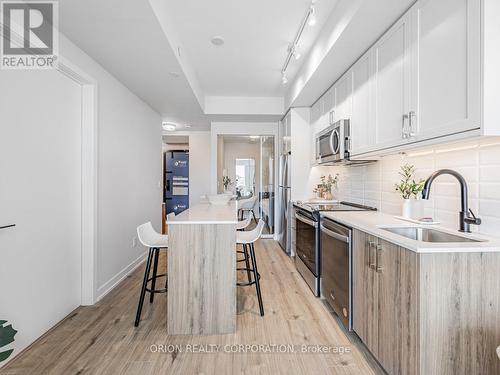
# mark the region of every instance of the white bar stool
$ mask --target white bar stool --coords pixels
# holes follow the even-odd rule
[[[167,282],[168,278],[166,273],[159,275],[157,274],[160,249],[168,249],[168,235],[161,234],[155,231],[150,221],[139,226],[137,229],[138,238],[142,245],[149,248],[149,252],[142,286],[134,325],[138,327],[140,320],[146,291],[150,293],[150,303],[153,303],[155,293],[167,293]],[[165,288],[163,289],[155,289],[156,285],[156,279],[162,277],[166,277]],[[151,266],[153,262],[153,273],[152,277],[149,277]],[[167,215],[167,219],[176,215],[172,213]],[[151,282],[151,288],[148,288],[148,283]]]
[[[255,223],[257,223],[257,220],[254,211],[254,207],[257,200],[257,195],[256,197],[255,195],[250,198],[246,199],[242,199],[238,201],[238,207],[240,220],[244,220],[244,212],[247,211],[252,214]]]
[[[249,216],[245,219],[237,222],[236,226],[236,230],[239,231],[243,231],[249,226],[251,221],[251,217]],[[250,270],[250,266],[249,259],[247,251],[245,249],[241,250],[237,250],[237,254],[243,254],[243,258],[241,259],[237,259],[237,263],[241,262],[245,262],[246,264],[246,268]],[[251,277],[250,272],[251,271],[247,270],[247,276],[249,281],[251,281]]]
[[[237,268],[238,271],[247,271],[248,278],[248,282],[237,283],[238,286],[249,286],[255,284],[261,317],[264,316],[264,311],[262,297],[260,287],[260,279],[261,277],[258,271],[254,247],[254,244],[260,237],[265,224],[263,220],[261,219],[253,230],[249,231],[237,231],[236,236],[236,243],[243,245],[243,249],[245,256],[246,268]],[[248,259],[248,247],[252,264],[251,268]],[[251,274],[253,274],[253,281],[251,278]]]

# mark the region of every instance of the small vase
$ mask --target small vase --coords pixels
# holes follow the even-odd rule
[[[423,204],[421,200],[411,199],[405,199],[402,206],[402,217],[413,219],[417,220],[422,218],[424,215]]]
[[[413,217],[412,216],[412,200],[410,199],[404,199],[402,207],[402,217],[409,218]]]
[[[323,195],[323,199],[328,200],[333,200],[333,196],[331,192],[324,192]]]

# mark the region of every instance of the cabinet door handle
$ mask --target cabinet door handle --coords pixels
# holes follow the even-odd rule
[[[402,137],[403,139],[407,139],[409,135],[408,134],[406,126],[406,120],[410,119],[408,114],[404,114],[402,117]]]
[[[368,252],[369,261],[368,264],[371,269],[376,269],[376,258],[374,262],[374,259],[373,261],[372,250],[375,246],[376,245],[375,242],[371,241],[368,242],[369,247]]]
[[[408,115],[409,129],[408,137],[413,137],[417,134],[416,133],[413,128],[413,119],[416,115],[417,114],[413,111],[410,111]]]
[[[381,264],[381,260],[380,256],[382,251],[382,246],[379,244],[377,244],[376,247],[376,272],[380,273],[383,271],[383,267]]]

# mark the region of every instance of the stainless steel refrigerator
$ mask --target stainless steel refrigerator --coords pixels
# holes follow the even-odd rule
[[[280,211],[278,233],[278,241],[283,250],[289,255],[291,254],[291,240],[290,242],[291,234],[289,228],[290,221],[289,214],[291,191],[291,179],[290,172],[291,154],[288,153],[280,155],[279,172],[278,195],[280,202]]]

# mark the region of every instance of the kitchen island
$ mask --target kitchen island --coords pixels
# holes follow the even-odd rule
[[[168,305],[167,330],[169,334],[187,334],[192,335],[225,334],[234,333],[236,328],[236,241],[237,203],[232,201],[225,205],[213,205],[202,203],[196,205],[167,221],[169,228],[168,273]]]

